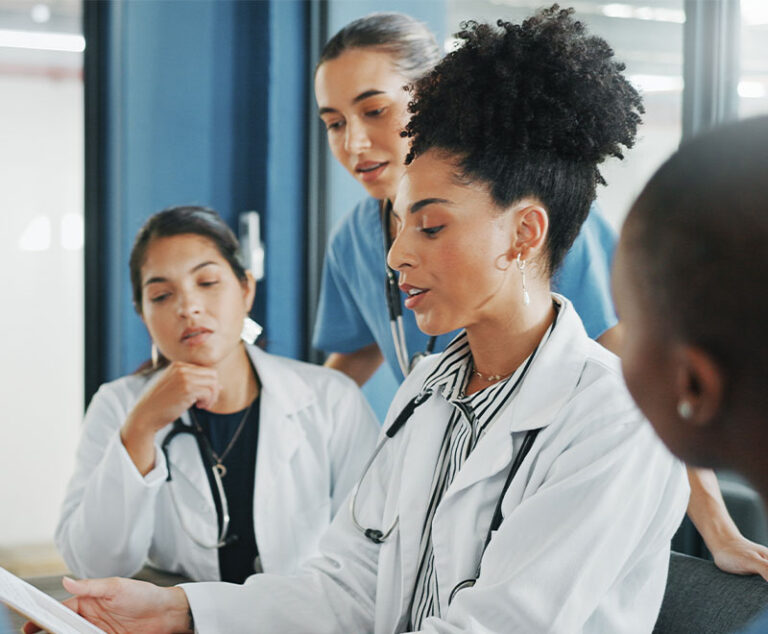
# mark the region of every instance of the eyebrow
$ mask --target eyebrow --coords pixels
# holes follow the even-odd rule
[[[432,204],[453,204],[452,202],[446,199],[438,198],[426,198],[415,202],[411,205],[409,209],[410,213],[416,213],[420,211],[425,207]]]
[[[154,283],[163,283],[168,281],[168,279],[164,277],[160,276],[155,276],[150,278],[143,283],[144,287]],[[207,266],[212,265],[218,266],[219,264],[213,261],[205,261],[194,266],[190,271],[191,274]]]
[[[351,103],[356,104],[364,100],[376,95],[385,94],[385,91],[380,90],[376,89],[370,89],[361,93],[354,98]],[[321,116],[324,114],[335,112],[339,112],[335,108],[327,107],[321,107],[319,110],[319,115]]]

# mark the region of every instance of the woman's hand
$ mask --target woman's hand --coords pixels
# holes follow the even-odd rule
[[[726,541],[717,544],[716,549],[711,551],[717,567],[726,572],[745,575],[759,574],[768,582],[768,548],[747,539],[739,534]]]
[[[63,584],[66,590],[75,595],[63,603],[108,634],[123,634],[141,632],[149,634],[178,633],[188,633],[193,631],[191,622],[189,605],[184,591],[179,587],[162,588],[146,582],[120,578],[85,580],[75,580],[64,577]],[[34,623],[26,623],[22,629],[25,634],[41,631]]]
[[[691,488],[691,494],[687,513],[699,532],[712,555],[716,566],[726,572],[737,574],[758,574],[768,581],[768,548],[746,539],[740,532],[730,516],[724,502],[716,475],[712,470],[687,467],[688,475]]]
[[[163,370],[161,376],[136,404],[123,425],[121,432],[121,439],[132,460],[141,474],[145,475],[151,471],[155,463],[154,436],[157,431],[177,418],[193,405],[206,409],[210,408],[218,398],[220,387],[217,372],[211,368],[180,362],[173,362]]]

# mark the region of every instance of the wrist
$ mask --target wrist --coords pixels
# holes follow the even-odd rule
[[[175,634],[194,634],[194,621],[191,609],[185,592],[179,587],[172,587],[168,589],[168,606],[166,611],[167,619],[166,628]]]
[[[155,465],[154,431],[131,414],[123,425],[120,431],[120,438],[123,445],[137,469],[143,476],[150,472]]]

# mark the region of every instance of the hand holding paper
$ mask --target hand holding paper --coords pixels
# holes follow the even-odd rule
[[[122,634],[126,632],[184,632],[189,631],[188,603],[184,592],[179,588],[161,588],[150,583],[130,579],[114,578],[76,581],[68,578],[63,578],[64,587],[75,596],[67,600],[65,604],[89,621],[99,627],[84,632],[105,632],[109,634]],[[24,630],[26,634],[39,631],[30,624]]]
[[[33,620],[43,628],[56,634],[96,634],[103,632],[54,599],[0,567],[0,602],[4,603],[28,618]],[[37,631],[37,627],[27,631]]]

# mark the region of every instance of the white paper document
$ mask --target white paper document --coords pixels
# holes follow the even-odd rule
[[[104,634],[102,630],[91,624],[80,616],[43,592],[0,567],[0,601],[19,612],[52,634]]]

